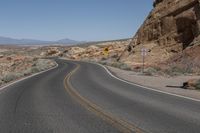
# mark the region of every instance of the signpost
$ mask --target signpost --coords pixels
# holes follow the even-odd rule
[[[143,65],[142,68],[142,72],[144,75],[145,61],[145,56],[147,56],[148,52],[151,52],[151,49],[148,49],[144,47],[144,44],[142,44],[142,46],[141,50],[135,51],[131,51],[134,53],[138,52],[137,53],[141,52],[142,60]],[[130,51],[128,47],[128,50],[130,53],[131,49]]]
[[[143,63],[142,72],[144,74],[145,60],[145,56],[147,56],[147,52],[149,52],[151,51],[143,47],[141,50],[142,60]]]
[[[107,46],[106,49],[105,47],[103,52],[105,56],[108,56],[109,50]]]

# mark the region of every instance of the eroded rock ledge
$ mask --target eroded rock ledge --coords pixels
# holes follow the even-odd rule
[[[147,19],[139,30],[136,36],[137,40],[135,44],[146,43],[150,41],[155,41],[160,45],[176,45],[177,49],[176,50],[178,51],[187,47],[200,33],[200,8],[199,1],[197,0],[156,0],[156,6],[152,11],[150,14]]]
[[[134,37],[132,41],[126,50],[123,56],[121,56],[121,60],[126,59],[128,55],[128,59],[137,61],[137,57],[131,53],[140,50],[138,47],[140,44],[147,45],[147,48],[157,48],[156,52],[160,54],[152,53],[151,60],[152,62],[153,58],[160,55],[158,54],[167,55],[161,59],[161,61],[166,60],[171,56],[171,54],[177,53],[181,52],[189,46],[196,44],[200,41],[200,0],[154,0],[154,9],[150,13],[147,18]],[[160,48],[161,53],[157,52]],[[148,46],[147,44],[151,44],[153,46]],[[132,58],[129,57],[132,56]]]

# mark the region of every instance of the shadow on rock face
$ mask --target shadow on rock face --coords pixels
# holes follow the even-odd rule
[[[189,18],[185,17],[181,17],[181,18],[176,19],[176,23],[177,27],[178,37],[179,41],[183,43],[183,49],[187,48],[197,35],[196,32],[197,34],[198,27],[197,29],[197,24],[196,20]]]

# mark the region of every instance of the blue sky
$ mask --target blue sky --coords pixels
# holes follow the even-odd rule
[[[152,8],[152,0],[0,0],[0,36],[4,36],[16,38],[27,38],[45,40],[56,40],[66,38],[82,41],[89,41],[108,40],[125,38],[132,37],[144,20]]]

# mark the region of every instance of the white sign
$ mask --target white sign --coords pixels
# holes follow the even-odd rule
[[[141,54],[142,56],[146,56],[148,51],[148,49],[144,48],[141,49]]]

